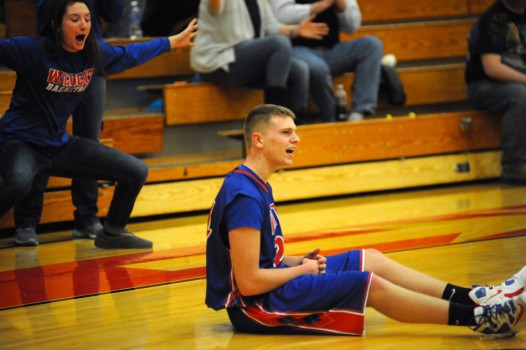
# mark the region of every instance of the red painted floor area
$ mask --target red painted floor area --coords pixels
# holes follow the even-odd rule
[[[86,296],[176,282],[205,277],[204,246],[184,249],[174,249],[155,252],[142,252],[103,258],[99,258],[0,272],[0,309]],[[362,228],[342,228],[336,231],[319,233],[313,232],[289,239],[288,243],[296,242],[314,237],[329,239],[358,234],[387,234],[400,227],[427,222],[459,221],[459,227],[465,227],[465,221],[476,219],[502,220],[511,216],[526,216],[526,206],[520,206],[464,214],[422,218],[374,224],[375,229]],[[485,230],[474,237],[472,231],[469,239],[462,239],[463,232],[444,232],[421,238],[408,238],[401,235],[395,241],[384,242],[380,239],[378,243],[358,247],[344,246],[323,252],[327,255],[359,248],[374,248],[386,252],[429,247],[461,242],[508,237],[526,234],[526,227],[504,232],[493,232]],[[140,263],[159,262],[156,266],[162,266],[162,261],[187,256],[202,256],[201,265],[178,269],[168,269],[133,266]]]

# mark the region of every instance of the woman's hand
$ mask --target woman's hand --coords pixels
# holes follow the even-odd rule
[[[169,37],[171,49],[182,47],[190,46],[194,46],[193,40],[197,34],[198,25],[197,24],[197,19],[194,18],[185,29],[181,32],[175,35]]]

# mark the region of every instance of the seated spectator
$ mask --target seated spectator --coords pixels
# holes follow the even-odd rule
[[[308,64],[310,73],[310,95],[317,106],[323,120],[331,122],[336,120],[336,107],[332,76],[339,75],[349,72],[355,72],[355,77],[352,88],[352,98],[348,120],[362,120],[364,116],[373,114],[376,108],[381,76],[381,61],[383,54],[383,44],[377,37],[367,36],[343,42],[339,40],[340,31],[347,33],[355,33],[361,25],[361,13],[356,0],[270,0],[274,14],[281,23],[296,24],[314,15],[313,21],[327,24],[330,33],[321,40],[312,40],[308,38],[293,38],[294,57],[300,59]]]
[[[242,86],[256,88],[264,88],[266,102],[287,106],[301,117],[307,111],[308,85],[308,68],[305,63],[292,57],[292,48],[289,38],[300,36],[318,40],[328,33],[326,24],[318,24],[311,22],[311,18],[307,18],[298,25],[283,25],[275,19],[267,0],[238,0],[234,1],[218,0],[202,0],[199,9],[199,32],[190,56],[191,66],[200,76],[203,81],[225,86]]]
[[[524,28],[526,27],[526,0],[498,0],[483,13],[472,29],[469,38],[469,51],[467,59],[465,75],[468,99],[473,106],[479,109],[488,111],[492,114],[502,118],[502,181],[526,184],[526,104],[526,41]]]

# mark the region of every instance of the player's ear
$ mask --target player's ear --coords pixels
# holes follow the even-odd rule
[[[254,132],[252,135],[252,145],[255,147],[261,148],[263,144],[263,136],[262,134],[258,132]]]

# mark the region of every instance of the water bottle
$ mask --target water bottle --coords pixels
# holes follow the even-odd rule
[[[335,91],[336,109],[336,117],[338,121],[346,121],[347,119],[347,94],[344,88],[343,84],[338,84]]]
[[[130,39],[135,40],[135,39],[143,37],[142,29],[141,28],[142,12],[139,6],[138,1],[131,1],[130,5],[131,7],[130,11],[129,26],[129,35]]]

